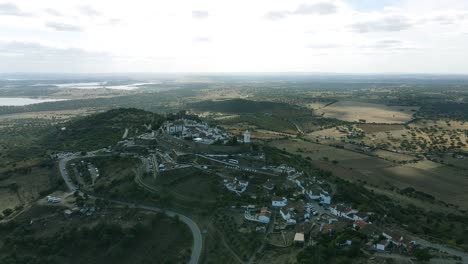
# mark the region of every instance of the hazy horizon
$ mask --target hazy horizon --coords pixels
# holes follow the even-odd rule
[[[7,73],[25,72],[48,73],[54,72],[92,74],[156,72],[161,73],[313,73],[330,74],[464,74],[468,72],[468,52],[468,1],[402,0],[388,0],[378,1],[360,0],[226,1],[145,1],[119,2],[102,0],[94,1],[62,1],[0,0],[0,72]]]

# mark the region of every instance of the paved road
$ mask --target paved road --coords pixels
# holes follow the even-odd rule
[[[133,208],[137,208],[150,211],[159,212],[164,212],[167,216],[172,217],[178,216],[178,218],[188,226],[191,230],[194,242],[190,261],[188,262],[191,264],[197,264],[200,258],[202,250],[203,240],[202,235],[200,229],[196,223],[191,219],[179,213],[162,209],[157,207],[145,205],[130,203],[116,200],[112,200],[106,199],[114,203],[127,206]],[[96,156],[93,154],[95,153],[91,153],[86,156],[71,156],[60,159],[59,163],[59,167],[61,175],[67,186],[71,191],[75,191],[78,189],[77,187],[70,178],[66,169],[66,165],[69,161],[77,158],[81,158],[85,157],[87,158]],[[89,195],[91,197],[100,198],[95,196]]]
[[[468,253],[449,247],[445,245],[434,243],[420,238],[416,238],[416,242],[420,245],[426,247],[431,247],[436,249],[440,251],[446,252],[449,254],[461,257],[463,262],[464,263],[468,263]]]

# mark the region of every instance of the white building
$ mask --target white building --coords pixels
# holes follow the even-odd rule
[[[337,216],[346,218],[352,220],[354,220],[354,214],[358,213],[358,210],[356,210],[350,207],[347,207],[341,204],[340,204],[331,209],[331,212],[332,214]]]
[[[329,204],[327,205],[331,204],[331,198],[328,194],[326,195],[322,193],[320,193],[320,199],[323,204]]]
[[[293,215],[294,215],[293,211],[292,211],[288,209],[281,208],[280,211],[280,213],[282,217],[287,223],[289,225],[294,225],[298,222],[294,219],[293,220]]]
[[[250,133],[247,129],[244,133],[244,143],[250,143]]]
[[[272,206],[275,207],[283,207],[287,205],[288,201],[285,197],[273,197],[272,202]]]
[[[249,184],[249,182],[247,181],[238,180],[237,178],[234,178],[232,182],[229,182],[225,184],[226,188],[231,191],[234,192],[239,195],[245,191]]]
[[[386,248],[389,244],[390,243],[389,240],[383,240],[374,245],[374,248],[378,250],[385,251]]]
[[[264,207],[260,209],[260,212],[259,212],[254,215],[252,215],[250,210],[246,210],[244,214],[244,216],[246,220],[258,222],[267,224],[270,221],[271,213],[268,209],[267,207]]]

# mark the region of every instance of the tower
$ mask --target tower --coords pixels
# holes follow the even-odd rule
[[[247,129],[244,133],[244,143],[250,143],[250,134],[248,130]]]

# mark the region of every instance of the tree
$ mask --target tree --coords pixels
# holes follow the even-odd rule
[[[414,255],[418,260],[423,261],[429,261],[432,257],[432,255],[430,254],[428,249],[416,249],[414,253]]]
[[[9,208],[8,208],[4,210],[3,209],[3,214],[4,216],[8,216],[13,213],[13,210]]]

